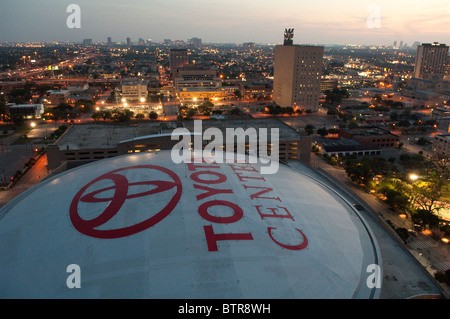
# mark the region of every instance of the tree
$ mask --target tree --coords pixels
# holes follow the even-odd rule
[[[158,115],[155,111],[151,111],[149,114],[150,121],[151,120],[156,120],[158,119]]]
[[[375,175],[385,174],[394,170],[395,168],[385,159],[381,157],[370,157],[366,156],[360,159],[350,159],[346,160],[344,165],[347,175],[351,180],[360,184],[362,183],[367,184],[372,180]]]
[[[106,121],[107,120],[113,119],[112,118],[112,112],[108,110],[103,110],[105,111],[101,111],[101,118]]]
[[[315,127],[311,124],[307,124],[305,127],[305,132],[309,135],[313,134]]]
[[[84,99],[80,99],[82,100],[78,100],[75,104],[75,107],[79,107],[84,112],[88,112],[92,111],[95,105],[95,102],[90,100]]]
[[[212,108],[215,105],[212,102],[208,101],[207,101],[198,106],[198,112],[204,115],[210,115]]]
[[[329,90],[325,91],[326,98],[326,102],[332,104],[341,102],[343,98],[347,98],[350,96],[348,91],[345,89],[334,88],[333,90]]]
[[[99,111],[95,112],[93,112],[91,116],[91,117],[94,121],[98,121],[101,117],[101,112]]]
[[[127,109],[122,110],[118,109],[116,109],[112,111],[112,119],[119,122],[127,122],[131,120],[131,118],[134,114],[131,110]]]
[[[412,213],[412,219],[414,223],[425,227],[427,226],[430,228],[437,227],[439,224],[439,217],[435,215],[431,212],[426,210],[420,209]]]
[[[414,204],[418,209],[432,213],[437,212],[441,207],[440,201],[446,201],[450,193],[450,171],[447,165],[447,158],[432,158],[432,159],[424,161],[423,177],[412,183],[412,199]]]
[[[323,137],[327,135],[328,134],[328,130],[324,127],[322,128],[317,129],[317,133],[321,135]]]
[[[393,208],[393,209],[401,211],[406,210],[409,206],[409,194],[405,192],[400,189],[393,188],[386,186],[382,187],[379,191],[386,196],[386,200],[385,202]]]

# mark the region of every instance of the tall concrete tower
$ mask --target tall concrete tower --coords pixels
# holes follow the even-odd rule
[[[273,99],[276,104],[282,107],[297,107],[304,110],[308,110],[317,111],[319,106],[319,100],[321,92],[320,87],[321,79],[323,68],[323,59],[324,47],[319,46],[297,45],[293,45],[293,29],[286,29],[284,36],[284,44],[275,46],[274,74]]]

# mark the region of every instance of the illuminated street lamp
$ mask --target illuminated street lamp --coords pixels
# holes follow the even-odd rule
[[[33,129],[34,128],[36,127],[36,123],[35,122],[31,122],[30,125]]]
[[[413,173],[409,175],[409,177],[413,182],[417,180],[418,179],[418,175],[417,175]]]

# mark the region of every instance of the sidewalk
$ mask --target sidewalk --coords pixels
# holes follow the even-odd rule
[[[0,192],[0,207],[4,206],[7,203],[16,197],[23,192],[36,185],[37,184],[48,175],[47,164],[47,157],[46,153],[37,159],[33,166],[32,165],[28,171],[10,188],[6,190]]]
[[[311,160],[314,165],[312,168],[319,172],[322,171],[338,181],[368,204],[373,211],[377,212],[386,220],[390,220],[395,227],[403,227],[407,229],[412,229],[414,225],[412,221],[400,217],[399,214],[392,211],[389,206],[372,194],[366,192],[360,187],[349,180],[345,172],[342,168],[332,166],[327,163],[319,156],[312,154]],[[434,279],[434,275],[437,270],[445,270],[450,268],[450,245],[439,242],[424,234],[420,233],[418,237],[411,238],[404,247],[414,258],[430,275]],[[450,286],[444,283],[437,283],[443,291],[446,298],[450,298]],[[403,240],[399,242],[403,245]]]

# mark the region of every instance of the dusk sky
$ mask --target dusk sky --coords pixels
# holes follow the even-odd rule
[[[143,38],[159,42],[165,39],[184,40],[197,36],[205,43],[215,42],[232,43],[252,42],[261,43],[282,43],[284,28],[295,28],[294,44],[359,44],[390,45],[395,41],[411,44],[415,41],[424,42],[438,42],[450,44],[449,24],[450,20],[450,0],[444,0],[385,0],[371,1],[349,0],[342,1],[330,0],[313,1],[291,0],[149,0],[0,0],[0,42],[38,41],[72,41],[81,42],[83,38],[91,38],[95,41],[106,41],[107,36],[111,36],[113,41],[125,42],[127,36],[134,41]],[[81,7],[81,29],[69,29],[66,25],[67,17],[71,14],[66,12],[66,7],[73,2]],[[367,19],[376,12],[368,10],[372,4],[377,5],[380,10],[380,28],[368,28]]]

